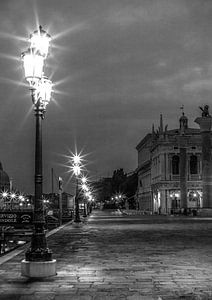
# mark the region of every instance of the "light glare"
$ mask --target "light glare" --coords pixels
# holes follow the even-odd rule
[[[74,164],[78,165],[79,164],[81,163],[81,157],[80,156],[76,154],[76,155],[73,156],[73,160]]]
[[[32,34],[30,38],[31,48],[33,48],[43,56],[45,57],[43,58],[47,57],[48,53],[49,44],[51,40],[51,38],[49,34],[47,34],[47,32],[43,30],[41,26],[39,26],[39,30],[37,30]]]
[[[38,81],[42,78],[44,61],[43,57],[40,55],[34,54],[30,49],[22,54],[23,61],[25,73],[25,77],[28,82],[29,82],[30,86],[33,85],[37,86],[38,85]]]
[[[38,94],[42,101],[43,101],[45,107],[49,102],[50,102],[52,89],[52,82],[45,76],[44,75],[39,83],[38,88]]]
[[[79,176],[81,172],[81,167],[79,165],[75,165],[74,167],[73,165],[73,171],[76,176]]]

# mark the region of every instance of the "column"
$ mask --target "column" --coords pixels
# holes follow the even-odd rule
[[[184,209],[184,210],[186,214],[187,206],[187,147],[187,137],[182,135],[178,137],[178,142],[180,150],[180,172],[179,176],[180,174],[180,207]]]
[[[210,116],[202,116],[204,117],[199,117],[195,119],[195,121],[200,127],[201,136],[202,140],[202,176],[203,196],[203,208],[212,208],[212,167],[211,146],[211,133],[212,117]]]
[[[186,211],[187,207],[187,153],[186,148],[180,148],[180,188],[181,204],[181,208],[185,209]]]

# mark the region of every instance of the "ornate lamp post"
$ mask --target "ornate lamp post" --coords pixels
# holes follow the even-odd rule
[[[14,208],[14,202],[16,198],[16,194],[13,192],[11,193],[10,194],[10,209],[13,210]]]
[[[83,191],[84,191],[83,197],[84,199],[84,204],[83,217],[87,217],[86,204],[85,196],[85,192],[89,192],[87,191],[89,190],[87,184],[86,186],[87,180],[87,178],[83,176],[81,179],[82,183],[82,187],[81,185]]]
[[[86,190],[85,196],[87,197],[87,201],[88,215],[91,213],[92,208],[91,204],[92,198],[91,192],[88,190],[87,192]]]
[[[73,156],[73,164],[72,169],[74,173],[76,180],[76,187],[75,204],[75,211],[74,222],[76,223],[80,223],[81,221],[79,211],[79,185],[78,187],[79,176],[81,172],[81,157],[77,154]]]
[[[51,38],[40,26],[38,30],[33,33],[30,37],[30,48],[25,52],[22,55],[25,73],[25,77],[29,84],[35,113],[36,134],[35,139],[35,175],[34,179],[35,189],[34,212],[34,230],[31,241],[31,245],[25,255],[25,260],[22,261],[21,266],[21,271],[23,276],[32,277],[43,277],[56,275],[56,260],[52,259],[52,251],[47,247],[47,243],[44,228],[45,223],[43,202],[42,197],[42,188],[43,184],[42,173],[42,120],[46,111],[46,107],[50,100],[52,88],[52,82],[45,76],[43,74],[44,61],[48,54],[48,47]]]

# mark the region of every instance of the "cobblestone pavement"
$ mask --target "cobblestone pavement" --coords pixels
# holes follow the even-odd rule
[[[32,300],[113,300],[117,299],[136,300],[168,300],[182,299],[189,300],[212,299],[212,218],[177,217],[163,216],[131,216],[115,215],[108,211],[95,210],[85,223],[79,225],[69,224],[48,238],[48,243],[57,261],[57,276],[43,279],[28,279],[20,276],[20,263],[24,256],[24,252],[20,253],[4,263],[0,264],[0,300]]]

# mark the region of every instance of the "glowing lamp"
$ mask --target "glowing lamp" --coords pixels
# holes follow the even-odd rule
[[[85,193],[86,197],[89,197],[90,196],[90,192],[89,191]]]
[[[44,102],[44,106],[45,106],[50,102],[52,89],[52,83],[46,76],[42,76],[42,77],[39,83],[38,88],[38,92],[37,90],[39,97],[40,99],[41,97],[43,104]]]
[[[88,188],[86,184],[82,184],[82,188],[84,191],[88,191]]]
[[[32,49],[28,49],[26,52],[22,53],[23,65],[24,63],[25,77],[28,82],[29,82],[30,86],[36,88],[40,79],[42,78],[43,71],[44,59],[41,55],[35,53]]]
[[[86,183],[87,182],[87,178],[86,177],[82,177],[81,179],[82,183]]]
[[[73,156],[73,161],[75,165],[77,165],[81,163],[81,157],[80,156],[76,154],[76,155]]]
[[[17,198],[21,201],[24,201],[24,197],[21,195]]]
[[[17,196],[15,195],[17,194],[13,193],[9,196],[13,199]]]
[[[36,53],[37,52],[45,58],[47,57],[48,53],[49,44],[51,40],[51,36],[45,31],[42,28],[42,26],[39,26],[39,29],[33,32],[30,36],[30,38],[31,48],[35,49]]]
[[[81,167],[78,165],[74,165],[73,167],[73,171],[76,176],[79,176],[81,172]]]

